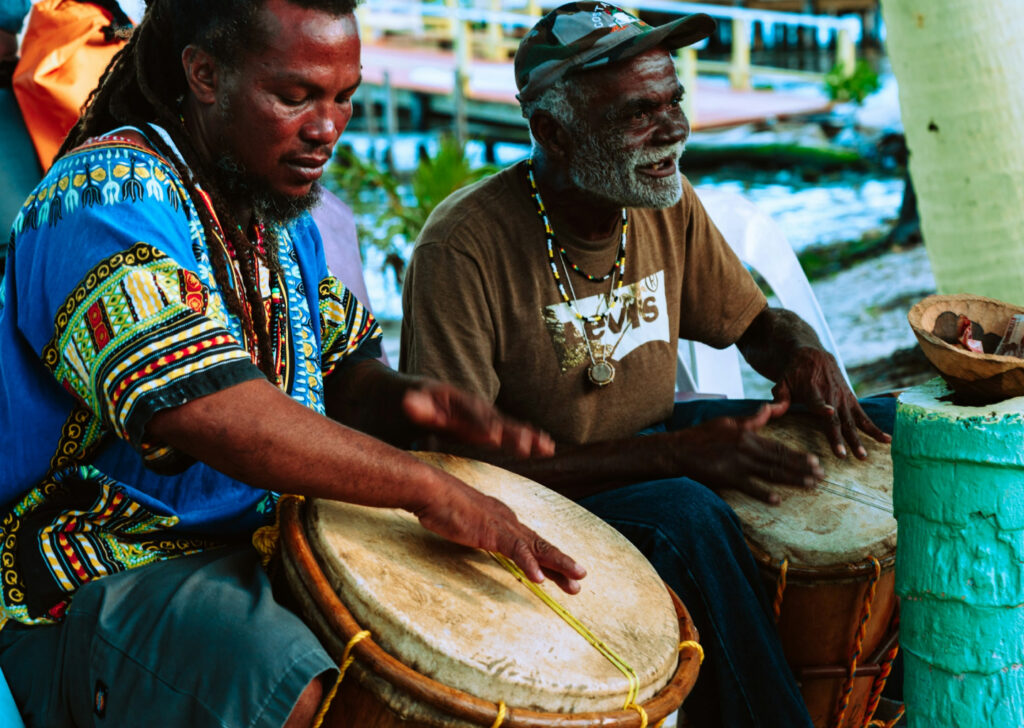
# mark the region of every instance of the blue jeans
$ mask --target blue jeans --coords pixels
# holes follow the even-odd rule
[[[681,477],[632,484],[582,499],[579,503],[617,529],[639,549],[686,605],[700,634],[706,656],[698,682],[682,707],[693,726],[723,728],[780,728],[811,727],[811,723],[798,688],[782,652],[771,610],[754,560],[747,547],[736,514],[717,494],[691,479]],[[702,400],[677,404],[671,419],[654,430],[678,430],[715,416],[751,414],[763,403],[749,400]],[[861,405],[881,429],[891,433],[896,398],[863,399]]]

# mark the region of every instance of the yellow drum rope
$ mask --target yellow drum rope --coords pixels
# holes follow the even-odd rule
[[[683,649],[688,648],[695,650],[698,655],[698,664],[702,664],[705,656],[703,648],[701,644],[694,640],[686,640],[679,643],[678,649],[681,653]]]
[[[491,728],[500,728],[504,721],[507,715],[507,707],[503,699],[498,704],[498,710],[496,718],[492,724]]]
[[[368,630],[362,630],[354,635],[345,647],[336,680],[332,688],[323,700],[310,728],[321,728],[326,715],[349,668],[356,658],[350,654],[355,645],[367,637],[372,636]]]
[[[639,695],[639,680],[634,669],[615,653],[580,621],[538,585],[528,579],[520,568],[508,558],[500,554],[490,552],[492,557],[519,581],[529,589],[571,627],[578,633],[626,677],[629,684],[629,690],[623,708],[625,710],[635,710],[640,716],[640,728],[648,728],[648,717],[643,707],[636,702]],[[703,660],[703,649],[696,641],[688,640],[680,644],[679,649],[696,647],[701,663]]]

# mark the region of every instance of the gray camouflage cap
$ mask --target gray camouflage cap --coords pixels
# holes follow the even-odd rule
[[[521,42],[514,59],[514,72],[521,102],[528,102],[553,85],[572,70],[589,69],[627,59],[657,46],[672,50],[694,43],[710,35],[717,25],[712,18],[702,13],[692,15],[658,26],[652,26],[620,8],[604,2],[572,2],[554,9],[540,19]]]

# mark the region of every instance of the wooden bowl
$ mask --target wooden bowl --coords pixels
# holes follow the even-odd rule
[[[967,294],[929,296],[913,306],[908,314],[908,320],[925,354],[954,392],[969,403],[986,404],[1012,397],[1024,395],[1024,359],[991,353],[999,342],[1012,315],[1024,312],[1024,308],[993,299]],[[952,342],[956,342],[956,323],[960,315],[966,315],[974,324],[972,337],[981,340],[986,354],[967,350]]]

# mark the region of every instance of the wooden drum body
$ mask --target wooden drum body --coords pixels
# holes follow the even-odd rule
[[[793,448],[818,454],[825,472],[825,482],[811,490],[775,487],[783,502],[774,507],[732,490],[723,494],[741,520],[747,540],[765,578],[766,589],[774,607],[781,641],[816,728],[862,728],[870,721],[896,651],[897,626],[894,581],[896,523],[892,515],[892,467],[889,447],[861,435],[870,458],[866,461],[835,458],[826,439],[812,420],[790,415],[767,426],[759,432]]]
[[[332,706],[332,714],[350,726],[489,726],[640,727],[641,710],[625,707],[631,684],[627,677],[550,607],[488,553],[452,544],[423,529],[410,513],[326,501],[287,502],[281,510],[282,560],[287,582],[305,618],[340,665],[349,652],[354,659]],[[579,506],[536,483],[483,463],[444,455],[419,454],[425,460],[508,504],[521,520],[588,568],[580,594],[569,596],[547,581],[542,588],[636,672],[636,699],[652,726],[677,709],[697,679],[699,648],[692,644],[680,650],[680,643],[698,639],[684,606],[670,593],[649,564],[621,535]]]

